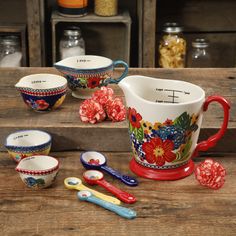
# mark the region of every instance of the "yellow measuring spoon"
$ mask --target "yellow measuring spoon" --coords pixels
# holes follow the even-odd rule
[[[76,177],[69,177],[65,179],[64,180],[64,184],[67,189],[73,189],[81,191],[82,190],[87,190],[94,194],[97,197],[105,201],[118,205],[120,205],[121,201],[116,198],[106,195],[94,190],[89,188],[82,184],[82,180]]]

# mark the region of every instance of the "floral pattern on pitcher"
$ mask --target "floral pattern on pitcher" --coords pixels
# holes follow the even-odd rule
[[[104,74],[97,74],[97,76],[87,75],[83,75],[88,77],[78,77],[70,75],[66,75],[67,80],[69,81],[69,85],[71,89],[82,88],[89,88],[91,89],[103,86],[107,84],[106,81],[112,77],[112,72],[107,72]]]
[[[168,163],[175,165],[175,163],[183,162],[187,161],[190,157],[190,150],[192,146],[191,138],[193,133],[197,131],[198,127],[197,123],[198,119],[198,115],[194,114],[190,115],[186,112],[183,113],[179,116],[173,120],[169,119],[162,123],[157,120],[154,124],[148,121],[143,120],[142,116],[133,108],[129,108],[128,111],[129,128],[129,132],[132,144],[132,148],[136,158],[140,160],[141,164],[146,163],[150,164],[155,168],[160,168],[164,166]]]

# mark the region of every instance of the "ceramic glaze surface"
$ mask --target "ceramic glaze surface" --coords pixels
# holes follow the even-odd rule
[[[22,180],[26,185],[27,187],[37,189],[45,188],[50,186],[55,180],[59,169],[59,165],[58,161],[54,158],[49,156],[32,156],[21,160],[18,165],[17,164],[16,171],[20,173],[19,174]]]
[[[51,141],[51,136],[47,133],[43,131],[37,130],[23,130],[10,134],[6,139],[5,146],[11,158],[17,162],[26,157],[36,155],[48,155],[50,151],[51,145],[52,139]]]
[[[128,109],[129,132],[134,159],[138,165],[132,161],[130,166],[133,171],[138,174],[145,177],[165,180],[182,178],[192,173],[194,165],[189,159],[200,150],[205,151],[209,148],[215,145],[225,132],[228,122],[230,105],[223,97],[217,96],[211,96],[206,99],[204,90],[198,86],[187,82],[174,80],[160,79],[137,75],[125,77],[118,85],[121,87],[125,95],[126,102]],[[223,107],[224,113],[224,120],[221,128],[216,135],[211,136],[208,140],[197,144],[200,129],[202,121],[203,113],[211,102],[217,102]],[[164,170],[159,173],[158,170]],[[177,169],[181,167],[182,165],[182,169]]]
[[[120,60],[114,61],[108,58],[99,56],[91,55],[82,55],[80,56],[76,56],[67,58],[56,63],[54,65],[65,77],[68,81],[69,87],[73,91],[72,95],[79,98],[87,98],[90,96],[94,89],[103,86],[105,86],[111,83],[117,83],[128,74],[128,66],[125,62]],[[118,65],[122,65],[125,69],[125,70],[119,78],[113,80],[113,69]],[[88,94],[83,95],[86,91]],[[77,93],[75,92],[77,89]]]
[[[31,108],[36,111],[47,111],[58,108],[63,102],[66,96],[67,88],[67,81],[64,77],[56,75],[50,74],[32,74],[34,75],[25,76],[15,85],[16,89],[20,91],[23,99],[26,104]]]

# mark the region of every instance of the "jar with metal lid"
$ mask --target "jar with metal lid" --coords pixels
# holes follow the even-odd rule
[[[177,25],[179,24],[176,23],[166,23],[164,26],[163,31],[163,35],[160,41],[159,48],[159,66],[163,68],[184,68],[186,63],[186,40],[185,40],[182,32],[183,28]]]
[[[79,27],[71,27],[69,28],[64,30],[62,39],[61,39],[59,44],[60,52],[60,60],[73,56],[85,55],[85,42],[83,38],[82,37],[81,31]]]
[[[209,43],[206,39],[202,38],[198,38],[200,39],[195,39],[192,43],[192,49],[190,53],[191,57],[188,64],[188,67],[199,68],[203,68],[203,67],[207,68],[212,67],[211,54],[210,56],[209,47]]]
[[[101,16],[114,16],[118,14],[118,0],[95,0],[94,4],[95,8],[95,14]]]
[[[12,35],[8,35],[10,36],[2,36],[0,39],[0,67],[20,67],[22,64],[22,53],[21,49],[20,40],[18,36]]]

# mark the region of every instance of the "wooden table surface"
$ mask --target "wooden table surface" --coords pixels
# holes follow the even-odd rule
[[[128,166],[131,156],[127,131],[127,121],[119,123],[106,122],[96,125],[90,125],[81,123],[77,115],[78,108],[81,101],[73,98],[68,94],[67,99],[60,110],[43,114],[36,113],[26,108],[19,95],[15,90],[14,85],[22,76],[33,73],[59,73],[53,68],[20,68],[18,69],[0,69],[0,93],[1,97],[0,108],[0,139],[1,143],[0,166],[0,235],[32,235],[36,236],[47,235],[134,235],[236,235],[236,154],[235,150],[236,132],[235,133],[236,123],[235,89],[236,69],[183,69],[175,70],[153,69],[130,69],[130,74],[139,74],[157,77],[185,80],[199,85],[205,89],[207,95],[217,94],[226,97],[231,103],[231,112],[229,128],[224,137],[218,144],[218,146],[194,160],[197,163],[210,156],[224,165],[227,172],[226,182],[223,188],[216,191],[200,186],[192,175],[184,179],[176,181],[155,181],[139,178],[140,183],[138,187],[128,187],[106,175],[107,179],[117,186],[135,195],[138,200],[134,205],[122,204],[137,211],[137,218],[133,220],[127,220],[90,203],[80,202],[76,197],[76,192],[65,189],[63,183],[64,178],[71,176],[82,177],[83,169],[79,160],[80,150],[100,150],[107,156],[109,165],[125,173],[132,174]],[[6,135],[13,131],[27,128],[38,128],[50,132],[53,136],[53,151],[51,155],[60,159],[60,171],[55,183],[52,187],[39,191],[31,190],[24,186],[15,170],[15,164],[4,150],[3,145]],[[222,121],[222,114],[218,106],[213,104],[209,111],[205,114],[200,139],[204,138],[217,131]],[[116,85],[114,88],[117,95],[122,97],[124,95]],[[106,194],[106,191],[97,186],[93,187]]]

